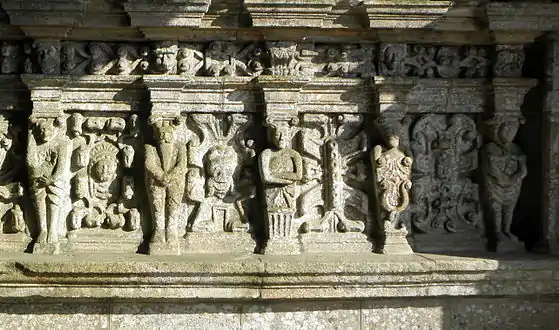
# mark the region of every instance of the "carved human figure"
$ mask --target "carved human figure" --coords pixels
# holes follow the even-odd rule
[[[407,156],[399,147],[400,139],[395,135],[390,135],[388,139],[389,148],[387,149],[380,145],[375,146],[372,155],[371,160],[376,169],[376,179],[380,205],[383,211],[389,214],[383,221],[390,221],[392,228],[399,228],[399,214],[405,210],[409,204],[409,194],[412,184],[411,180],[412,158]]]
[[[286,120],[272,120],[268,121],[268,128],[270,132],[270,136],[275,148],[266,149],[260,154],[259,165],[262,180],[264,187],[270,237],[289,237],[295,234],[297,230],[293,221],[296,208],[297,184],[302,178],[303,170],[302,158],[298,151],[291,148],[292,138],[292,129],[289,125],[295,125],[298,119],[294,118],[290,122]]]
[[[20,63],[18,58],[19,48],[17,45],[13,45],[5,42],[2,44],[1,51],[2,60],[1,65],[1,72],[4,74],[10,74],[19,73],[19,63]]]
[[[89,50],[91,55],[90,70],[91,74],[104,74],[110,69],[111,65],[111,60],[113,55],[113,51],[109,45],[105,43],[94,42],[89,45]]]
[[[28,143],[27,160],[31,193],[37,214],[39,233],[36,243],[58,243],[62,225],[64,224],[62,210],[68,195],[68,187],[71,152],[71,142],[64,134],[61,129],[65,126],[64,118],[41,118],[31,117],[31,123],[34,127],[34,134],[30,135]]]
[[[504,236],[510,239],[515,239],[510,230],[513,217],[513,213],[520,193],[522,182],[527,174],[526,156],[522,152],[518,145],[512,142],[517,132],[520,124],[524,119],[516,116],[498,115],[486,122],[490,129],[492,142],[488,143],[483,150],[482,165],[485,183],[485,188],[486,200],[490,217],[495,236],[498,242]]]
[[[178,46],[176,43],[168,42],[162,42],[157,45],[155,52],[155,69],[158,73],[167,74],[175,74],[177,71],[177,60]]]
[[[11,209],[12,212],[22,212],[18,204],[19,199],[23,194],[23,188],[18,179],[22,158],[16,151],[18,142],[16,138],[17,133],[6,118],[0,116],[0,219]],[[13,228],[17,227],[14,221],[12,225]],[[22,226],[25,227],[24,221]]]
[[[117,50],[117,54],[118,58],[116,62],[116,68],[117,74],[122,75],[129,75],[134,70],[137,63],[138,56],[137,52],[132,46],[124,44],[120,46]]]
[[[187,152],[185,144],[176,141],[175,135],[177,128],[183,123],[179,118],[171,120],[151,116],[150,121],[153,128],[156,141],[156,146],[146,144],[145,165],[148,196],[151,203],[154,225],[154,230],[151,243],[168,243],[173,244],[178,243],[178,225],[181,203],[184,195],[185,185],[185,178],[187,170]]]
[[[43,74],[60,74],[60,46],[59,42],[41,42],[37,44],[39,65]]]

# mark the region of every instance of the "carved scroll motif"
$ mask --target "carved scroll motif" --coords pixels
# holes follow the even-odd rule
[[[301,221],[305,223],[306,230],[312,232],[362,232],[370,221],[367,195],[363,188],[366,183],[366,166],[364,162],[366,146],[366,139],[363,129],[363,117],[359,115],[341,115],[333,116],[306,114],[304,117],[302,134],[303,142],[303,184],[301,188],[300,205]]]
[[[198,205],[192,220],[187,227],[187,231],[198,232],[246,232],[250,225],[247,209],[255,195],[255,168],[253,163],[255,159],[254,140],[247,134],[246,129],[252,122],[252,116],[245,114],[191,114],[189,124],[200,137],[200,143],[192,149],[199,159],[190,165],[190,171],[195,178],[191,178],[188,197]]]
[[[479,226],[480,212],[477,184],[473,183],[469,176],[478,166],[478,158],[479,138],[475,122],[469,117],[458,114],[450,116],[429,114],[422,117],[413,126],[411,138],[411,146],[414,157],[414,166],[412,196],[413,207],[412,228],[417,233],[427,233],[441,229],[450,233],[457,231],[461,227],[474,227]]]

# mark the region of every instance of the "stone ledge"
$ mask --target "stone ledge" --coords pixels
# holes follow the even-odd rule
[[[170,256],[156,259],[142,255],[124,255],[116,257],[112,255],[40,256],[16,253],[3,255],[0,259],[0,297],[7,298],[41,297],[46,298],[104,298],[141,299],[197,299],[201,298],[238,300],[251,299],[330,299],[353,298],[470,296],[501,296],[550,295],[559,293],[559,259],[525,256],[521,259],[514,259],[501,256],[499,260],[486,257],[476,258],[420,254],[407,256],[351,255],[324,256],[310,254],[298,256],[224,255],[184,255],[180,257]]]

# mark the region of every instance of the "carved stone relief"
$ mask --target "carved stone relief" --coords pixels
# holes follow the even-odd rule
[[[458,233],[482,229],[478,192],[478,185],[472,181],[471,176],[473,172],[478,166],[478,150],[480,146],[480,137],[477,131],[476,123],[471,118],[461,114],[447,115],[428,114],[423,116],[416,121],[411,131],[411,148],[414,156],[412,198],[412,228],[416,235],[426,235],[438,233]]]
[[[334,115],[304,114],[303,119],[302,140],[303,162],[303,185],[301,186],[300,213],[305,222],[304,231],[309,232],[363,232],[370,223],[370,212],[366,187],[367,179],[365,160],[367,144],[367,139],[363,129],[364,121],[363,115]]]
[[[485,122],[490,142],[483,147],[482,167],[484,183],[484,194],[486,206],[487,222],[487,234],[489,249],[496,251],[498,244],[506,240],[517,240],[510,231],[514,212],[518,199],[523,180],[527,174],[526,157],[513,141],[520,125],[524,120],[520,114],[512,114],[500,113]]]
[[[184,125],[184,121],[181,117],[171,118],[164,118],[153,114],[149,120],[154,132],[155,145],[145,144],[145,164],[147,191],[152,213],[153,231],[150,243],[150,253],[154,254],[159,252],[179,254],[179,225],[181,214],[181,205],[185,191],[186,174],[188,167],[186,145],[178,141],[176,132],[178,127]]]
[[[137,207],[135,179],[131,170],[134,166],[135,150],[139,150],[139,141],[134,135],[137,130],[137,115],[132,115],[127,122],[125,118],[119,117],[105,117],[89,116],[85,117],[79,113],[72,113],[70,120],[69,131],[71,135],[73,148],[71,168],[72,174],[72,209],[70,213],[69,230],[74,231],[84,228],[122,229],[126,231],[137,231],[140,227],[140,214]]]
[[[66,216],[68,212],[70,189],[70,164],[72,149],[72,142],[66,135],[66,120],[65,116],[49,117],[32,116],[30,119],[31,129],[28,139],[27,154],[27,165],[29,177],[29,188],[36,214],[38,225],[38,236],[36,239],[35,252],[45,252],[55,253],[60,250],[59,241],[66,236]]]
[[[22,182],[25,176],[25,172],[20,170],[25,166],[24,152],[25,147],[22,143],[22,133],[24,133],[23,127],[18,127],[12,122],[8,113],[0,113],[0,233],[1,241],[9,241],[11,236],[20,236],[19,239],[23,238],[27,244],[31,240],[32,228],[26,222],[26,215],[23,210],[26,209],[26,202]],[[1,247],[21,249],[21,245],[12,247],[4,242],[0,242]]]
[[[386,76],[410,76],[424,78],[457,78],[461,77],[468,78],[482,78],[487,77],[489,64],[489,57],[486,49],[482,47],[470,46],[466,47],[450,46],[410,45],[402,44],[384,44],[381,49],[380,56],[380,74]]]
[[[299,118],[285,114],[268,115],[266,121],[269,137],[272,147],[265,149],[259,157],[259,166],[261,179],[263,183],[267,222],[269,239],[280,238],[291,238],[296,236],[302,223],[296,217],[297,206],[296,202],[299,195],[299,184],[303,177],[303,164],[301,154],[293,148],[294,136],[298,129]]]
[[[188,166],[196,173],[200,173],[198,187],[193,186],[188,198],[198,204],[191,221],[186,228],[191,232],[246,232],[249,228],[249,219],[246,212],[251,200],[256,194],[253,177],[257,174],[253,165],[255,154],[253,137],[247,136],[246,127],[252,124],[252,116],[247,114],[191,114],[190,119],[190,128],[199,135],[200,143],[191,149],[196,160]]]

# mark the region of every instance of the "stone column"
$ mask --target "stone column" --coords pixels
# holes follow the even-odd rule
[[[548,253],[556,250],[558,229],[557,225],[557,221],[559,214],[558,202],[559,198],[559,34],[555,32],[549,35],[547,41],[547,78],[546,85],[547,87],[543,117],[543,136],[542,155],[543,159],[542,206],[542,220],[541,239],[534,248],[535,252]]]
[[[297,104],[299,95],[302,87],[308,80],[306,79],[277,76],[259,76],[258,81],[264,94],[265,120],[268,136],[268,146],[261,154],[259,158],[259,166],[261,178],[263,185],[264,206],[266,215],[265,222],[267,243],[265,249],[265,254],[300,254],[301,250],[300,238],[298,232],[301,225],[297,218],[296,205],[299,192],[299,185],[302,178],[302,159],[294,138],[297,132],[299,123]]]

